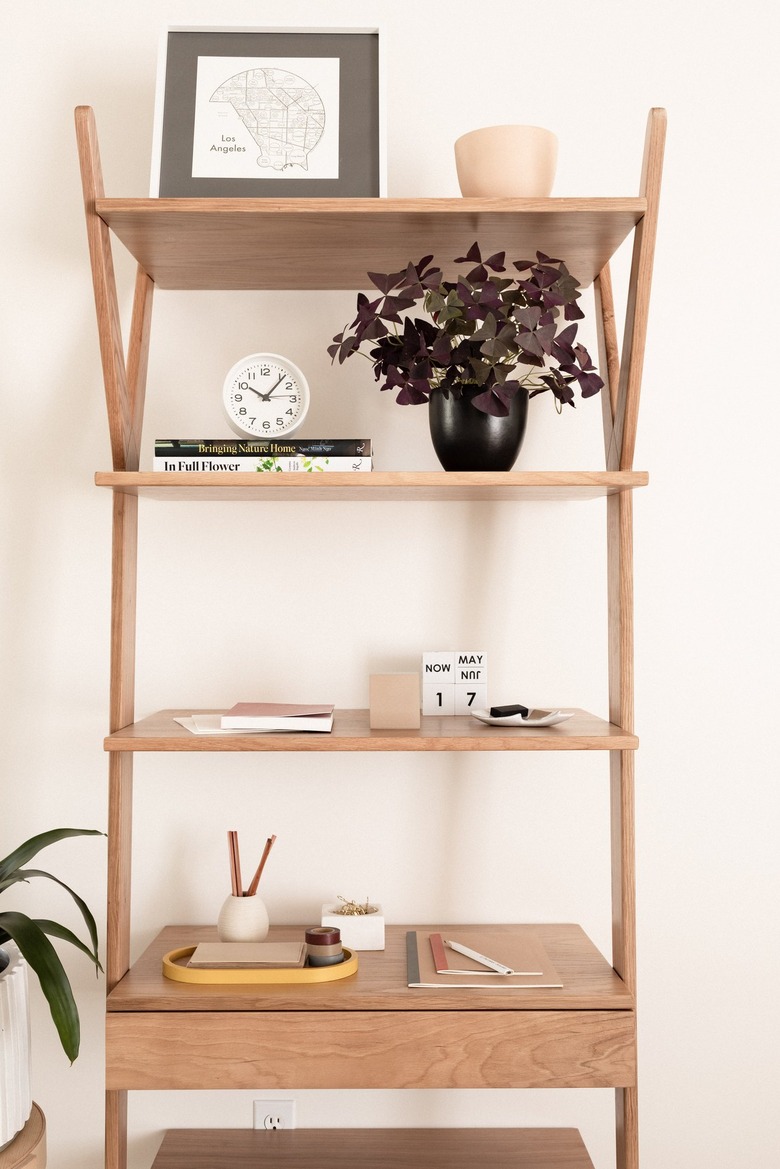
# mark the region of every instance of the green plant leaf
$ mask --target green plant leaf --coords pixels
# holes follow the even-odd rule
[[[69,893],[79,909],[84,920],[91,939],[94,958],[97,962],[97,950],[98,946],[97,929],[93,915],[85,903],[73,889],[48,872],[35,869],[20,869],[15,880],[25,880],[32,877],[42,877],[51,880]]]
[[[68,942],[88,957],[94,964],[96,968],[96,974],[102,972],[103,968],[97,955],[70,930],[59,923],[46,919],[32,919],[45,934]]]
[[[44,848],[65,838],[88,835],[106,835],[98,830],[56,829],[34,836],[25,842],[0,862],[0,881],[15,870],[26,863],[40,851]]]
[[[37,923],[22,913],[14,912],[0,912],[0,926],[14,941],[31,968],[38,977],[42,990],[49,1004],[51,1015],[59,1036],[62,1047],[71,1063],[77,1058],[80,1044],[80,1024],[78,1012],[66,972],[54,948],[44,932]]]

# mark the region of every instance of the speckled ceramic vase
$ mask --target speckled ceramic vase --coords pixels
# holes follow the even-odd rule
[[[218,917],[217,928],[220,941],[260,942],[266,939],[269,931],[269,919],[267,909],[262,899],[258,896],[231,896],[225,900]]]

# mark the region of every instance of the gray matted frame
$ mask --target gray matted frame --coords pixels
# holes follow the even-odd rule
[[[168,27],[162,37],[158,71],[151,187],[152,197],[377,197],[385,194],[385,143],[380,34],[379,28],[220,28]],[[335,57],[339,62],[339,178],[200,177],[192,174],[198,58],[219,56],[264,58]]]

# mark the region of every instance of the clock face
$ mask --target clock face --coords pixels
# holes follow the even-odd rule
[[[290,433],[302,423],[308,409],[310,398],[308,385],[302,372],[289,360],[276,354],[259,353],[247,356],[235,364],[226,377],[223,388],[223,403],[231,428],[240,435],[258,438],[271,438]]]

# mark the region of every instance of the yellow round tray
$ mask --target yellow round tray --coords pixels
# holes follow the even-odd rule
[[[165,977],[181,982],[203,984],[310,984],[340,980],[357,972],[358,958],[356,953],[344,946],[344,962],[330,966],[313,967],[261,969],[255,968],[224,968],[216,969],[194,968],[181,964],[183,960],[189,958],[194,951],[194,945],[169,951],[163,958],[163,973]]]

